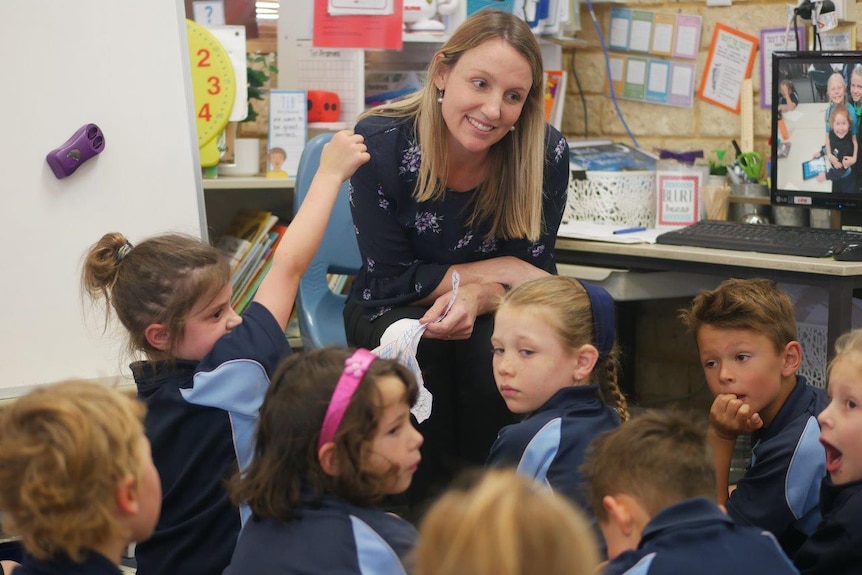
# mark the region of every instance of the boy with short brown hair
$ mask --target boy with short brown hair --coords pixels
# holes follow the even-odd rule
[[[808,385],[804,377],[796,374],[802,359],[802,349],[796,338],[796,325],[792,302],[773,280],[762,279],[729,279],[713,290],[702,290],[694,299],[690,307],[680,312],[680,319],[695,336],[708,387],[715,397],[710,411],[708,437],[714,458],[719,504],[725,505],[729,515],[741,524],[757,526],[772,532],[788,555],[792,556],[807,536],[812,533],[820,518],[818,507],[820,482],[825,473],[825,452],[818,439],[820,432],[816,417],[829,401],[824,390]],[[738,435],[751,434],[752,451],[751,465],[728,497],[730,463]]]
[[[128,544],[148,537],[156,524],[160,509],[161,487],[143,428],[144,405],[118,391],[94,382],[69,381],[39,388],[0,411],[0,509],[3,513],[4,531],[21,536],[25,552],[22,565],[14,569],[14,575],[75,573],[92,574],[121,573],[117,567]]]
[[[582,471],[587,483],[589,499],[606,541],[609,561],[604,570],[605,575],[636,573],[647,575],[676,575],[682,573],[697,573],[701,575],[760,575],[766,573],[777,575],[797,573],[770,533],[738,524],[723,513],[715,503],[715,474],[706,440],[705,426],[695,418],[678,411],[669,412],[652,410],[638,415],[618,428],[604,433],[591,443]]]

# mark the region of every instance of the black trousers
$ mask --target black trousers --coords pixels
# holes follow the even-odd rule
[[[414,423],[423,436],[422,460],[406,495],[412,519],[419,519],[432,499],[441,493],[456,475],[466,468],[484,465],[491,447],[501,427],[515,422],[515,416],[509,411],[497,390],[493,375],[490,337],[493,330],[493,319],[491,315],[477,317],[471,338],[467,340],[421,339],[416,356],[422,371],[425,385],[433,396],[432,415],[420,424]],[[378,346],[382,335],[388,326],[401,318],[419,319],[428,308],[419,306],[396,308],[371,322],[363,317],[363,308],[348,300],[344,312],[346,334],[349,345],[371,349]]]

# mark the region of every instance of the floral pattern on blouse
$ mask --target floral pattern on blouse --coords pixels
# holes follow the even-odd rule
[[[490,221],[467,223],[476,192],[448,192],[441,200],[417,202],[413,196],[422,155],[420,144],[415,140],[411,120],[370,115],[355,126],[355,132],[363,135],[371,160],[359,168],[351,178],[351,210],[363,265],[353,283],[349,298],[366,308],[366,318],[375,319],[395,307],[408,305],[427,296],[439,285],[450,266],[504,256],[514,256],[554,274],[556,270],[553,255],[553,247],[566,202],[569,174],[568,145],[564,137],[550,125],[546,130],[542,233],[538,241],[489,237]]]

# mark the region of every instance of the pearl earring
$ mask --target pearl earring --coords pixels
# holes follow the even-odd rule
[[[515,127],[514,125],[509,128],[510,133],[515,131]]]
[[[442,104],[444,95],[444,90],[439,90],[438,93],[437,102]]]

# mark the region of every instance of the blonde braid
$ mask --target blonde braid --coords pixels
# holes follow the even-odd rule
[[[600,385],[605,401],[609,403],[613,399],[613,404],[622,422],[628,421],[630,417],[627,399],[618,384],[618,348],[615,346],[605,359],[603,367],[604,377],[600,378]]]

